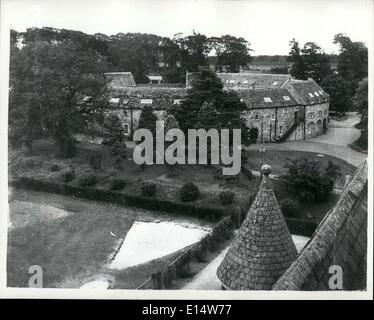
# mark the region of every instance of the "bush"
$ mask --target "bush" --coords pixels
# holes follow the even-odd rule
[[[82,176],[79,180],[79,185],[83,187],[87,187],[95,185],[97,182],[97,178],[96,176],[92,174],[87,174],[89,175]]]
[[[112,181],[111,180],[111,184],[110,189],[113,190],[122,190],[126,185],[127,184],[125,180],[121,179],[116,179]]]
[[[200,193],[200,192],[198,188],[195,184],[190,182],[183,185],[180,191],[180,200],[184,202],[194,201],[195,200],[199,197]]]
[[[281,210],[285,216],[292,217],[296,217],[300,216],[301,213],[299,209],[299,205],[298,202],[289,198],[284,198],[286,199],[281,200],[280,205]]]
[[[60,167],[57,165],[55,164],[51,166],[50,169],[53,173],[54,172],[60,171]]]
[[[221,191],[219,195],[219,200],[222,205],[228,205],[233,203],[235,199],[235,194],[233,192],[229,191]]]
[[[143,182],[141,186],[141,192],[143,196],[152,197],[154,197],[156,192],[156,184],[149,182]]]
[[[60,177],[61,177],[61,180],[66,183],[66,182],[70,182],[74,180],[75,176],[75,174],[73,170],[68,170],[70,171],[63,172]]]

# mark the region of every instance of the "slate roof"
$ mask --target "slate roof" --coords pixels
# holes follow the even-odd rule
[[[182,100],[186,96],[187,92],[185,88],[156,87],[149,86],[147,87],[131,87],[118,89],[111,92],[111,99],[116,98],[121,98],[117,105],[112,105],[112,107],[129,108],[138,109],[142,109],[147,103],[141,103],[147,100],[153,100],[150,104],[154,110],[166,110],[170,108],[177,100]]]
[[[134,87],[137,85],[136,84],[131,72],[111,72],[109,73],[105,73],[105,75],[107,79],[107,84],[108,88],[113,89],[117,89],[130,87]]]
[[[288,90],[279,88],[280,89],[249,90],[251,89],[245,90],[240,90],[236,91],[242,101],[250,108],[260,108],[279,107],[294,106],[298,104],[298,103]]]
[[[324,91],[313,79],[303,80],[297,80],[293,79],[288,82],[285,86],[293,95],[297,101],[301,104],[309,105],[310,104],[324,103],[329,101],[329,94]]]
[[[290,79],[290,75],[276,74],[247,73],[217,73],[217,75],[221,80],[225,89],[249,89],[280,88],[284,86]],[[190,87],[194,77],[195,73],[188,73],[186,76],[186,86]]]
[[[265,171],[264,167],[268,169],[270,166],[263,166],[263,179],[258,193],[234,241],[217,270],[217,276],[225,286],[233,290],[270,290],[273,285],[294,261],[297,256],[297,251],[274,193],[269,178],[270,170]]]

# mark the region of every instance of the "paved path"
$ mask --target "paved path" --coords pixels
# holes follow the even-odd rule
[[[221,290],[221,284],[216,274],[217,269],[224,258],[230,246],[227,246],[224,250],[203,269],[199,273],[193,277],[189,283],[182,288],[182,290]],[[309,239],[309,238],[301,236],[293,235],[292,234],[292,238],[299,253],[304,246],[305,246]]]
[[[360,131],[353,126],[360,121],[359,116],[355,113],[347,113],[348,119],[341,121],[330,120],[329,129],[326,134],[306,140],[286,142],[282,143],[270,143],[264,145],[266,150],[291,150],[306,151],[324,154],[340,158],[357,167],[367,156],[366,154],[354,150],[348,147],[348,145],[357,140],[360,135]],[[247,148],[250,150],[259,149],[259,145],[253,145]]]

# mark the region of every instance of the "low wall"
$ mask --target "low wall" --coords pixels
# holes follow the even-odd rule
[[[335,207],[328,213],[315,232],[312,238],[300,254],[297,259],[274,285],[273,290],[327,290],[334,289],[328,283],[335,271],[330,269],[331,266],[339,266],[342,271],[342,289],[347,290],[364,290],[366,286],[367,258],[367,163],[366,161],[360,165],[351,181],[346,188],[341,194]]]

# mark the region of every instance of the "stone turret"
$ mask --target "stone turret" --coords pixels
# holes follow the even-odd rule
[[[263,165],[261,169],[263,177],[258,193],[237,235],[220,266],[218,267],[217,272],[218,277],[221,281],[224,288],[230,290],[270,290],[274,284],[278,279],[287,269],[297,257],[297,251],[286,223],[272,188],[272,186],[269,176],[272,168],[268,165]]]

